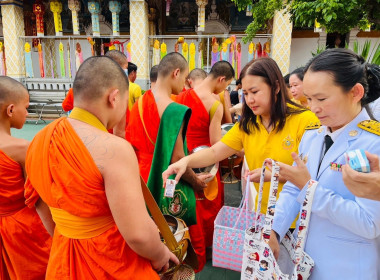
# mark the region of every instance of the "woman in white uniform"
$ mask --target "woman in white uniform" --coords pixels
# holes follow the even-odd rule
[[[280,174],[288,181],[284,186],[277,203],[270,243],[276,256],[278,252],[278,239],[282,239],[300,210],[300,205],[304,200],[307,183],[311,178],[319,182],[315,193],[305,251],[315,260],[315,266],[311,279],[315,280],[380,279],[379,269],[380,265],[380,202],[357,197],[351,193],[342,180],[341,165],[346,164],[344,153],[351,150],[361,149],[380,156],[380,139],[379,122],[371,121],[365,105],[379,97],[380,93],[380,67],[365,62],[363,58],[346,49],[330,49],[313,58],[305,68],[304,85],[304,93],[308,100],[310,108],[320,120],[321,126],[310,127],[304,134],[299,147],[299,155],[292,154],[295,163],[291,166],[280,163]]]

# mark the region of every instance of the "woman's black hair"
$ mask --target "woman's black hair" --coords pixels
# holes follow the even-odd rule
[[[295,75],[297,76],[299,80],[303,81],[304,75],[304,67],[300,67],[296,69],[291,72],[289,78],[291,75]]]
[[[276,62],[270,58],[266,57],[264,58],[259,58],[248,63],[241,72],[240,78],[243,82],[244,77],[248,75],[258,76],[262,77],[264,81],[271,89],[271,100],[270,121],[269,126],[273,125],[273,130],[279,131],[283,129],[287,116],[303,112],[307,110],[303,107],[291,101],[288,95],[285,82],[281,72]],[[242,116],[238,127],[246,133],[249,134],[255,129],[259,129],[257,121],[257,117],[248,106],[245,101],[243,104]],[[291,104],[291,106],[287,105]]]
[[[329,49],[321,53],[317,56],[311,59],[305,67],[304,74],[308,71],[315,72],[323,71],[330,73],[333,77],[335,84],[341,87],[346,92],[350,91],[358,82],[364,87],[364,95],[361,101],[361,105],[364,106],[380,97],[380,66],[368,63],[367,63],[363,57],[348,49],[336,48],[334,49]]]

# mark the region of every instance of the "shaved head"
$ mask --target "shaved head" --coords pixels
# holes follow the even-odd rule
[[[113,88],[119,89],[120,93],[123,94],[128,90],[129,85],[128,78],[122,68],[111,58],[104,56],[98,56],[94,57],[91,57],[85,60],[81,65],[76,75],[73,86],[74,100],[79,99],[82,101],[89,101],[101,98],[108,89]]]
[[[105,56],[110,57],[112,59],[122,67],[124,66],[126,67],[128,66],[128,62],[127,58],[125,54],[117,50],[111,50],[106,53]]]
[[[209,73],[212,77],[216,79],[217,78],[223,76],[224,76],[227,81],[232,79],[234,77],[235,73],[235,72],[233,68],[229,62],[225,61],[217,61],[212,67]]]
[[[196,68],[192,70],[189,74],[187,78],[190,79],[195,80],[200,79],[204,80],[207,76],[207,74],[204,70],[199,68]]]
[[[180,72],[186,71],[184,70],[188,68],[188,63],[185,58],[181,54],[176,52],[173,52],[168,54],[163,58],[159,64],[158,71],[158,77],[166,77],[170,74],[176,69],[180,69]]]
[[[27,89],[21,83],[17,81],[12,78],[5,76],[0,76],[0,107],[13,103],[15,104],[22,100],[24,100],[25,97],[29,95]]]

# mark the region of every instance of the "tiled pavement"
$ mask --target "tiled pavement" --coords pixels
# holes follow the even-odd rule
[[[205,266],[202,272],[201,272],[196,275],[196,280],[236,280],[240,279],[240,273],[234,271],[218,268],[212,266],[212,261],[208,261]],[[36,126],[35,122],[27,122],[21,130],[12,129],[11,133],[14,137],[23,138],[28,140],[32,140],[35,134],[45,126],[46,124],[40,121]],[[225,184],[225,204],[231,206],[237,207],[239,205],[241,198],[241,192],[238,184]]]

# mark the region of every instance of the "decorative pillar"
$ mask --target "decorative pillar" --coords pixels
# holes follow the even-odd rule
[[[36,16],[37,35],[37,36],[42,37],[44,36],[44,23],[43,16],[45,12],[45,7],[41,0],[36,0],[35,4],[33,4],[33,11]]]
[[[196,0],[196,4],[198,5],[198,24],[197,31],[200,32],[204,32],[205,30],[205,8],[208,2],[207,0]]]
[[[62,9],[62,4],[61,2],[57,0],[54,0],[50,2],[50,9],[54,16],[54,20],[55,32],[56,36],[61,36],[63,35],[62,30],[63,32],[62,25],[61,15]]]
[[[78,12],[80,11],[81,5],[80,1],[78,0],[68,0],[68,6],[72,13],[73,35],[80,35],[79,27]]]
[[[119,14],[121,10],[121,5],[119,1],[110,1],[109,4],[109,10],[111,11],[112,15],[112,24],[113,36],[119,36],[120,34],[119,18]]]
[[[24,41],[18,37],[25,36],[24,25],[23,1],[14,0],[13,1],[7,1],[7,5],[2,5],[1,7],[3,28],[4,44],[5,47],[7,76],[15,78],[25,78],[24,48]]]
[[[130,35],[131,49],[132,61],[138,65],[137,78],[144,80],[144,84],[142,88],[146,88],[145,83],[147,83],[149,79],[149,48],[148,37],[149,33],[148,10],[148,4],[143,0],[130,0]]]
[[[273,34],[272,32],[273,39],[273,43],[272,47],[273,51],[272,53],[272,57],[277,63],[283,75],[287,74],[289,72],[290,58],[291,39],[292,29],[292,23],[290,19],[290,15],[284,10],[276,11],[273,21]]]
[[[92,24],[92,29],[94,38],[95,37],[100,37],[99,17],[100,10],[100,6],[99,2],[95,1],[89,1],[88,4],[88,9],[91,14]]]
[[[172,0],[166,0],[166,16],[169,16],[170,14],[170,7]]]

